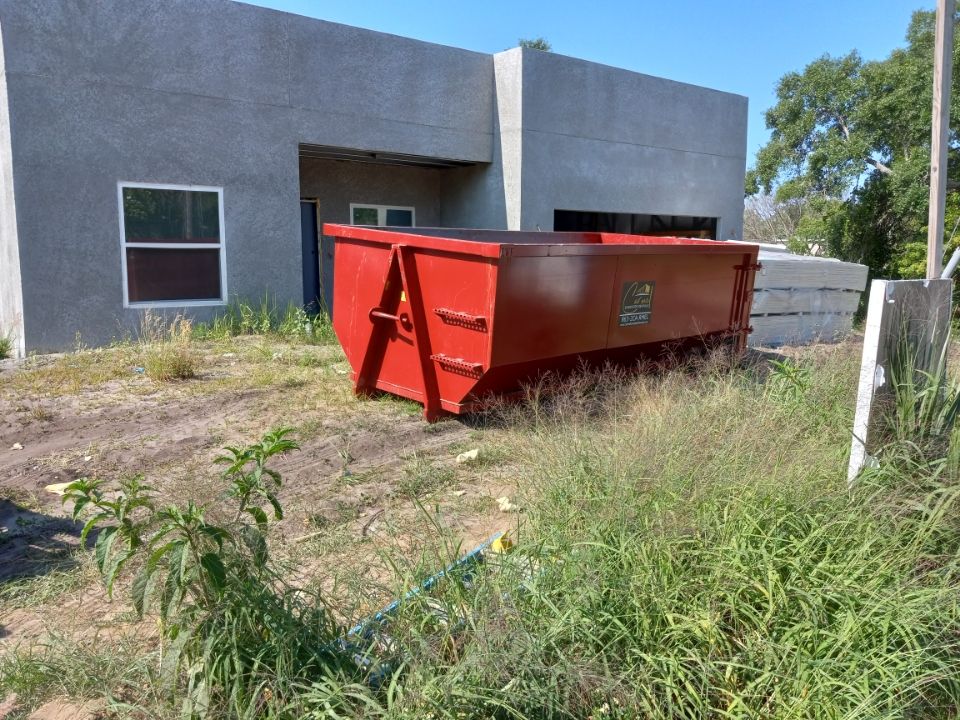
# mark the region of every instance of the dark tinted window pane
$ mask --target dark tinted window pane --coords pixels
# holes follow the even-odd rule
[[[413,227],[413,214],[411,210],[387,209],[386,214],[386,225],[390,226]]]
[[[717,218],[708,217],[677,216],[559,210],[554,211],[554,231],[575,231],[604,232],[662,236],[673,236],[708,239],[716,239]]]
[[[127,242],[183,242],[218,243],[220,239],[218,193],[206,191],[169,190],[148,188],[128,188],[123,189],[124,228]]]
[[[129,302],[209,300],[221,300],[219,249],[169,249],[128,247],[126,251]]]
[[[357,225],[378,225],[378,210],[375,208],[357,207],[352,210],[352,224]]]

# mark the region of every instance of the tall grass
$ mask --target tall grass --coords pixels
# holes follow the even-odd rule
[[[777,371],[761,382],[750,372],[683,371],[631,379],[608,373],[582,374],[560,395],[538,399],[529,410],[512,412],[509,422],[526,428],[514,450],[524,468],[526,518],[516,552],[501,571],[472,579],[470,588],[451,582],[439,599],[446,622],[424,622],[438,615],[415,605],[403,613],[394,631],[397,644],[410,650],[388,693],[367,693],[356,714],[397,717],[502,718],[761,718],[952,717],[960,700],[960,595],[957,590],[960,531],[956,480],[935,467],[915,466],[927,484],[912,496],[871,475],[851,494],[846,490],[844,452],[849,439],[856,358],[807,364],[786,383]],[[328,684],[304,691],[300,711],[318,713],[332,691]]]
[[[888,443],[894,443],[902,450],[908,448],[921,457],[938,458],[948,453],[960,409],[960,383],[948,375],[947,358],[949,342],[938,350],[931,343],[919,342],[912,344],[907,341],[907,332],[900,334],[903,340],[890,359],[890,394],[882,413],[886,425],[883,429]]]
[[[328,344],[336,341],[328,313],[310,314],[301,307],[292,303],[282,307],[268,294],[254,303],[244,300],[234,300],[223,312],[207,323],[198,323],[194,328],[194,335],[199,339],[221,339],[243,335],[272,335],[288,341],[316,344]]]
[[[201,358],[192,345],[192,322],[179,314],[168,322],[166,318],[147,311],[141,318],[139,333],[139,344],[142,350],[142,362],[146,376],[161,382],[190,379],[198,374]]]
[[[697,366],[630,377],[614,370],[581,373],[555,392],[530,391],[529,403],[504,409],[488,418],[522,482],[515,552],[456,575],[402,604],[386,633],[369,638],[370,648],[324,644],[346,651],[346,670],[332,662],[325,673],[291,660],[290,648],[314,652],[324,633],[308,632],[309,607],[286,613],[260,608],[260,595],[228,601],[230,622],[210,626],[210,652],[196,657],[205,677],[230,678],[230,668],[205,666],[243,658],[241,696],[210,696],[209,716],[228,716],[241,710],[265,717],[524,718],[950,718],[960,703],[960,480],[948,461],[893,455],[848,492],[845,474],[858,357],[852,352],[730,370],[726,361],[707,360]],[[285,621],[256,633],[258,619],[276,616]],[[435,563],[456,558],[457,548]]]

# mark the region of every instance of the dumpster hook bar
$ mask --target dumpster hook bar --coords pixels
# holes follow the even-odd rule
[[[372,321],[376,318],[388,320],[405,324],[408,322],[408,317],[406,313],[395,314],[391,314],[378,307],[374,307],[369,314],[371,321]]]

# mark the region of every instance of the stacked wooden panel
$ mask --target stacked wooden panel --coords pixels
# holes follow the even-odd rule
[[[770,346],[808,344],[814,342],[832,342],[840,339],[850,332],[861,294],[865,289],[868,271],[866,266],[827,258],[793,255],[778,247],[761,245],[759,260],[763,267],[756,275],[751,320],[753,330],[748,343],[753,346]]]

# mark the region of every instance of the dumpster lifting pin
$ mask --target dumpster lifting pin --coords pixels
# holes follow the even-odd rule
[[[406,313],[402,313],[398,315],[391,314],[384,311],[378,307],[371,309],[369,315],[372,322],[376,318],[389,320],[400,323],[405,326],[409,323],[409,319]]]

